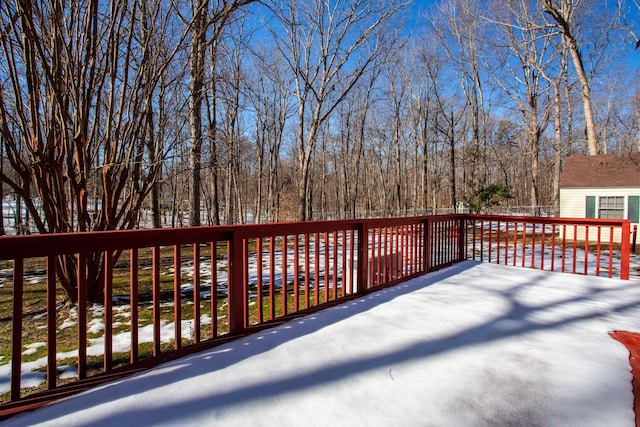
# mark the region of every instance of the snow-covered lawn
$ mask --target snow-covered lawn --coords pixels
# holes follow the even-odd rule
[[[607,335],[612,330],[640,331],[640,287],[637,282],[564,274],[466,261],[455,266],[282,325],[164,365],[6,421],[7,426],[46,424],[72,426],[181,425],[386,426],[581,425],[634,426],[633,399],[627,349]]]

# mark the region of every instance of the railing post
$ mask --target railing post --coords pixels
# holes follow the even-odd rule
[[[466,215],[460,215],[458,222],[458,248],[457,261],[460,262],[466,259],[466,249],[465,245],[467,228],[466,227]]]
[[[431,238],[431,222],[428,217],[423,220],[424,227],[423,236],[423,267],[424,273],[430,272],[431,268],[431,244],[430,246]]]
[[[365,294],[368,288],[368,249],[369,245],[368,236],[368,225],[366,221],[360,222],[357,227],[358,239],[358,250],[357,273],[357,294]]]
[[[626,220],[622,225],[621,248],[621,255],[620,278],[623,280],[629,280],[630,268],[630,221]]]
[[[228,268],[228,287],[229,309],[229,331],[231,335],[243,333],[246,327],[245,322],[246,317],[245,315],[244,292],[245,286],[243,273],[245,268],[244,249],[243,251],[244,244],[242,234],[235,230],[230,241],[230,246]]]

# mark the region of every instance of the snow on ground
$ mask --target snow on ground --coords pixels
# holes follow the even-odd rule
[[[589,425],[634,426],[633,399],[627,349],[607,335],[612,330],[640,331],[640,286],[635,282],[554,273],[466,261],[455,266],[279,326],[161,366],[141,374],[110,383],[52,405],[6,420],[6,426],[39,425],[91,426],[188,425],[378,426]]]

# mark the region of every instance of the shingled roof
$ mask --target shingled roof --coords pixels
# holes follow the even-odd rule
[[[560,188],[600,188],[623,187],[640,187],[640,152],[629,152],[627,153],[611,154],[592,156],[582,156],[570,157],[565,159],[560,182]]]

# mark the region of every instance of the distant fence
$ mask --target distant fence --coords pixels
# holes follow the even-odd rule
[[[575,273],[604,275],[625,279],[629,277],[629,244],[616,245],[604,238],[595,243],[568,241],[564,232],[566,227],[585,227],[606,231],[589,234],[599,238],[614,228],[629,238],[629,221],[615,221],[468,215],[433,216],[171,229],[138,230],[0,237],[0,262],[4,262],[0,282],[0,327],[3,332],[0,355],[11,364],[0,365],[0,391],[4,380],[7,384],[4,401],[0,406],[0,418],[79,391],[96,384],[173,359],[279,323],[396,284],[465,259],[471,259]],[[62,306],[60,273],[71,265],[77,304],[70,308]],[[89,304],[91,286],[97,278],[103,295],[97,305]],[[617,262],[612,262],[614,249],[618,251]],[[62,310],[68,310],[68,316],[58,316]],[[10,367],[3,378],[2,366]],[[609,262],[594,261],[604,256]]]

